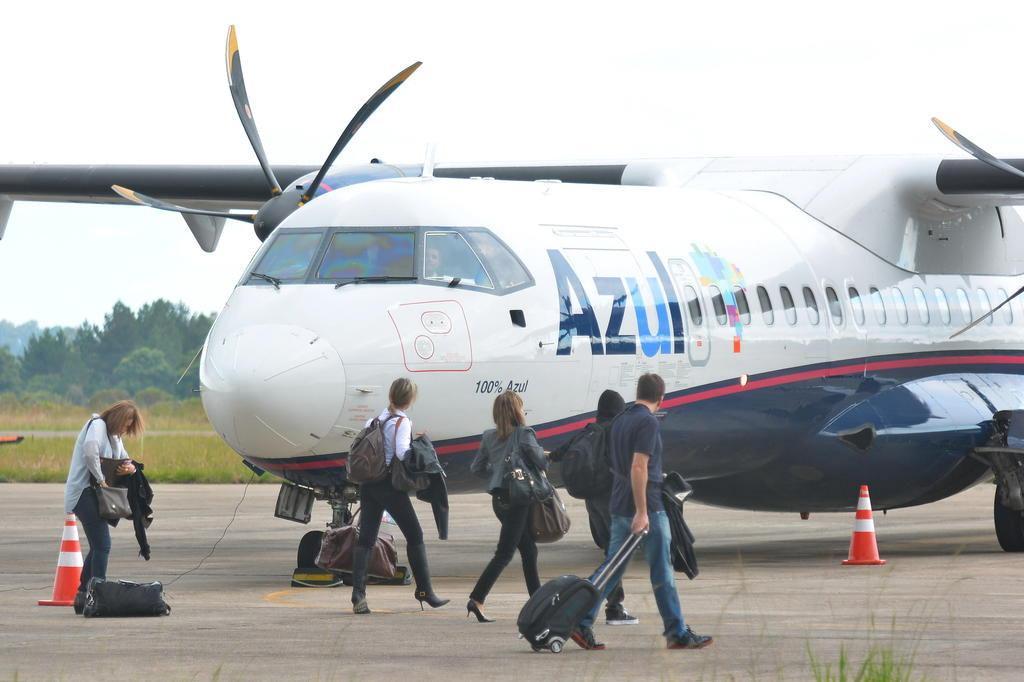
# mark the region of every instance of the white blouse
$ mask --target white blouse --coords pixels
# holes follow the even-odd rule
[[[403,411],[397,410],[393,413],[386,409],[377,417],[382,422],[392,414],[398,415],[397,417],[389,420],[384,426],[383,431],[384,439],[385,461],[389,465],[397,453],[399,461],[404,461],[406,454],[410,448],[412,431],[411,421]],[[365,426],[369,426],[373,419],[366,421]]]
[[[83,491],[91,485],[93,477],[97,482],[104,480],[100,464],[100,458],[130,459],[119,436],[108,436],[105,421],[96,414],[92,414],[93,419],[83,427],[77,439],[71,460],[65,491],[65,513],[72,513]]]

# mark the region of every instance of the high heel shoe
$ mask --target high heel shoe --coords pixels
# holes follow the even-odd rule
[[[467,602],[467,617],[471,614],[475,615],[478,622],[483,623],[495,622],[494,619],[487,618],[481,610],[479,605],[472,599]]]
[[[449,603],[450,599],[442,599],[432,592],[418,591],[415,594],[416,599],[420,602],[421,610],[425,610],[423,604],[425,603],[435,609],[445,605]]]
[[[407,546],[407,553],[416,584],[415,597],[420,603],[422,611],[425,603],[435,609],[447,604],[451,600],[439,598],[432,589],[425,548],[423,544]]]

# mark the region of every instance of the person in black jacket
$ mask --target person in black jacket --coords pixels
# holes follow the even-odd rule
[[[474,474],[488,479],[487,490],[492,496],[492,509],[502,525],[495,553],[475,585],[467,605],[467,614],[473,613],[479,622],[494,622],[483,614],[482,607],[489,592],[518,549],[520,553],[528,591],[531,596],[541,585],[537,563],[537,547],[529,528],[529,505],[511,505],[508,500],[505,476],[513,467],[523,466],[532,469],[536,475],[547,469],[547,460],[533,430],[527,426],[521,397],[515,391],[505,391],[495,399],[492,412],[496,428],[484,432],[480,447],[470,469]]]
[[[602,496],[585,499],[585,504],[592,527],[596,532],[598,544],[603,551],[607,550],[610,534],[611,521],[610,504],[611,491],[609,490]],[[624,590],[620,582],[616,589],[608,597],[605,611],[606,625],[634,625],[640,621],[624,609]],[[610,389],[604,391],[600,396],[597,408],[596,422],[601,425],[608,425],[613,418],[625,409],[626,403],[619,393]]]
[[[593,537],[596,543],[603,551],[607,550],[610,534],[611,521],[610,504],[611,488],[601,494],[585,498],[585,504]],[[595,420],[597,425],[609,428],[612,420],[625,409],[626,403],[618,392],[610,389],[604,391],[599,398]],[[605,612],[607,625],[631,625],[638,624],[639,620],[624,609],[624,592],[621,582],[608,597]],[[560,462],[579,437],[585,435],[584,431],[571,439],[551,453],[551,461]],[[607,457],[607,452],[601,452],[602,456]]]

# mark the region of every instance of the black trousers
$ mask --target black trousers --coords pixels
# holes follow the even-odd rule
[[[421,545],[424,541],[422,529],[411,503],[408,493],[396,490],[391,484],[389,477],[379,482],[360,485],[361,506],[358,545],[366,549],[372,548],[376,542],[382,520],[382,515],[385,510],[391,515],[399,527],[409,546]]]
[[[601,497],[586,499],[585,504],[595,539],[602,550],[607,550],[610,537],[611,516],[610,511],[610,495]],[[618,585],[607,597],[606,610],[610,612],[619,610],[624,600],[624,591],[620,581]]]
[[[492,508],[501,525],[498,543],[495,553],[478,580],[470,596],[475,601],[483,603],[495,583],[518,549],[520,554],[526,586],[531,596],[540,586],[540,578],[537,564],[538,550],[529,528],[529,506],[508,506],[500,496],[492,496]]]

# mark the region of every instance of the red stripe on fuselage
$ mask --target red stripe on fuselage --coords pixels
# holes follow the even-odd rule
[[[1024,365],[1024,356],[992,354],[980,355],[962,355],[874,361],[799,371],[768,378],[750,381],[743,387],[737,383],[666,399],[662,407],[669,408],[742,392],[834,376],[898,369],[958,365]],[[253,463],[263,468],[282,470],[301,470],[324,469],[345,466],[346,459],[337,459],[292,463],[256,459]],[[577,431],[596,420],[593,418],[586,418],[536,431],[538,438],[543,439]],[[476,450],[480,444],[479,439],[462,443],[437,446],[438,455],[449,455]]]
[[[595,421],[594,417],[584,419],[553,427],[542,429],[536,432],[538,438],[542,439],[551,437],[578,430]],[[453,454],[477,449],[480,444],[479,440],[469,442],[443,446],[439,446],[437,449],[438,454]]]
[[[261,468],[272,470],[303,470],[326,469],[344,467],[346,463],[347,459],[338,459],[320,460],[308,462],[275,462],[274,460],[258,459],[249,459],[248,461]]]

